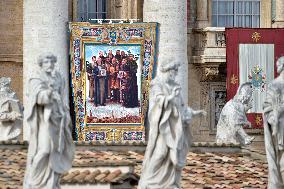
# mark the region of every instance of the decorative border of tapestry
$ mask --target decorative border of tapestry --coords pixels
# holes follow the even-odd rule
[[[276,62],[278,58],[284,55],[284,29],[266,28],[268,29],[247,29],[241,28],[237,29],[231,28],[226,28],[226,48],[227,70],[227,80],[226,84],[227,92],[227,100],[230,100],[236,93],[240,83],[248,82],[248,81],[252,83],[253,93],[254,106],[252,112],[247,114],[248,119],[252,124],[252,129],[259,129],[263,128],[262,105],[265,95],[267,86],[277,75],[276,66]]]
[[[92,24],[84,22],[69,23],[70,37],[70,51],[71,67],[70,66],[74,112],[74,121],[76,137],[76,141],[94,141],[102,143],[119,143],[121,144],[145,141],[145,129],[144,125],[148,106],[150,82],[155,71],[158,23],[122,23]]]

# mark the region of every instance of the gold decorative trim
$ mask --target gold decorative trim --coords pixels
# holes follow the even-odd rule
[[[238,83],[238,77],[234,75],[236,74],[233,74],[230,79],[230,83],[233,85],[234,85]]]
[[[156,37],[157,23],[136,23],[130,24],[126,23],[108,24],[92,24],[85,22],[76,22],[72,23],[69,23],[70,34],[70,44],[71,66],[73,101],[76,114],[76,128],[78,141],[90,141],[86,136],[90,132],[103,133],[105,139],[101,140],[96,139],[91,141],[97,141],[109,143],[128,143],[145,141],[145,126],[144,128],[146,114],[148,106],[149,97],[150,83],[152,76],[153,67],[155,62],[156,50]],[[152,41],[150,61],[149,69],[147,77],[141,79],[141,97],[143,94],[143,102],[141,99],[141,124],[133,123],[134,124],[128,123],[115,124],[109,123],[91,123],[93,124],[87,123],[86,109],[85,111],[84,118],[79,117],[79,104],[86,108],[86,79],[85,50],[85,44],[90,43],[107,44],[111,45],[122,44],[137,44],[141,45],[141,49],[140,58],[142,66],[144,66],[143,62],[144,58],[145,49],[147,45],[147,40]],[[142,139],[137,141],[135,138],[134,141],[124,140],[124,132],[137,132],[142,133]],[[130,37],[124,32],[131,29],[143,30],[143,35],[134,35]],[[121,34],[119,38],[115,38],[115,40],[110,40],[111,36],[105,33],[106,29],[109,32],[116,32]],[[100,28],[101,33],[91,33]],[[79,74],[74,70],[80,69]],[[75,57],[77,60],[77,68],[75,61]],[[125,39],[120,37],[125,35]],[[85,121],[82,123],[82,118]],[[73,46],[77,43],[76,47]],[[80,50],[76,50],[77,47]]]
[[[263,121],[262,118],[262,116],[258,115],[255,117],[255,122],[257,126],[261,126]]]
[[[251,36],[251,37],[254,42],[258,42],[259,41],[261,37],[260,33],[256,32],[254,32]]]

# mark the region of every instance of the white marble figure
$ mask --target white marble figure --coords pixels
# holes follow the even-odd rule
[[[239,86],[237,93],[234,98],[228,101],[223,108],[217,125],[216,142],[220,144],[221,143],[226,143],[243,144],[247,145],[251,143],[254,139],[254,137],[251,137],[244,131],[243,126],[251,127],[251,123],[247,120],[246,113],[248,110],[252,108],[252,92],[251,83],[247,82]]]
[[[175,80],[178,71],[179,63],[174,61],[170,61],[168,62],[162,62],[160,68],[160,72],[151,84],[149,109],[148,116],[149,138],[147,148],[145,153],[141,177],[139,182],[138,189],[176,189],[180,188],[181,172],[186,163],[186,157],[190,147],[192,138],[189,125],[193,115],[206,115],[206,112],[202,110],[193,110],[184,104],[180,93],[181,87]]]
[[[264,127],[265,143],[266,153],[268,165],[268,172],[269,178],[268,185],[268,189],[284,189],[284,58],[283,56],[278,59],[277,64],[277,71],[280,75],[268,85],[267,94],[263,107],[264,109]]]
[[[39,69],[35,76],[32,76],[29,81],[29,92],[28,97],[29,101],[29,105],[26,109],[25,118],[30,129],[30,135],[28,153],[27,164],[24,183],[24,189],[60,189],[60,175],[71,168],[75,150],[71,133],[72,133],[71,120],[70,118],[68,105],[64,101],[65,97],[63,93],[64,87],[64,81],[60,73],[54,69],[57,59],[52,53],[47,53],[40,56],[38,60]]]
[[[11,78],[3,77],[1,77],[0,80],[0,141],[4,141],[8,140],[17,139],[20,134],[21,134],[22,122],[22,107],[15,93],[10,88]]]

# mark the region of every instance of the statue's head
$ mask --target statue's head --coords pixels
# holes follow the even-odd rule
[[[284,56],[282,56],[279,58],[278,59],[276,63],[277,67],[277,73],[280,74],[284,69]]]
[[[246,108],[250,109],[252,106],[252,83],[250,82],[246,82],[239,86],[237,93],[238,98],[241,102],[247,106],[249,106]]]
[[[45,54],[41,54],[38,59],[38,64],[42,69],[44,71],[48,73],[51,73],[54,69],[55,64],[57,61],[57,60],[56,56],[51,53],[43,53]]]
[[[163,74],[167,82],[168,81],[175,81],[175,79],[178,73],[178,69],[180,65],[180,62],[176,61],[173,59],[172,59],[168,61],[161,61],[161,63],[159,67],[159,71]]]
[[[0,91],[5,92],[9,91],[10,89],[11,78],[9,77],[1,77],[0,80]]]

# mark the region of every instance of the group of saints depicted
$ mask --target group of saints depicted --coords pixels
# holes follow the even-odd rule
[[[127,108],[133,108],[139,106],[138,94],[137,73],[138,66],[136,58],[133,54],[129,53],[125,53],[125,51],[117,50],[116,51],[115,55],[113,55],[112,50],[109,50],[105,57],[104,54],[101,50],[97,56],[92,56],[92,62],[86,61],[87,74],[89,82],[89,100],[94,103],[95,106],[105,106],[107,102],[114,103],[119,103],[123,106]]]
[[[65,101],[63,77],[55,70],[56,57],[49,52],[40,56],[38,60],[39,71],[29,79],[29,106],[25,108],[25,114],[24,119],[30,128],[30,136],[26,172],[24,182],[24,189],[60,189],[60,175],[71,168],[75,150],[71,134],[72,130],[68,106]],[[144,158],[142,172],[138,187],[140,189],[180,189],[181,171],[186,163],[186,157],[190,147],[192,138],[189,126],[193,116],[198,115],[206,116],[206,112],[202,110],[193,110],[184,103],[180,93],[181,87],[175,80],[180,64],[173,59],[160,62],[159,72],[151,84],[148,115],[149,138]],[[280,57],[277,62],[277,71],[279,76],[268,85],[266,99],[264,103],[264,121],[265,145],[267,154],[269,174],[268,188],[273,189],[284,188],[284,113],[284,57]],[[235,97],[226,104],[221,113],[217,128],[217,142],[238,142],[242,144],[250,144],[254,138],[247,135],[243,129],[243,125],[250,125],[245,114],[251,107],[252,91],[250,83],[243,83],[239,88]],[[106,94],[112,94],[115,101],[127,101],[125,96],[121,99],[117,93],[124,90],[116,90],[121,86],[113,84],[117,78],[114,73],[118,74],[119,70],[123,70],[131,81],[124,81],[137,84],[136,79],[137,65],[130,55],[126,57],[112,57],[112,65],[99,55],[99,57],[93,57],[89,79],[93,77],[94,94],[90,96],[96,105],[103,105],[104,99],[96,93],[96,86]],[[11,79],[3,77],[0,80],[0,116],[1,140],[9,140],[18,137],[20,124],[23,118],[22,109],[14,93],[10,88]],[[109,69],[109,79],[96,84],[96,76],[100,79],[106,74],[99,74],[100,69]],[[108,86],[112,91],[107,92],[104,86]],[[110,80],[111,85],[104,84]],[[131,84],[127,85],[131,88]]]

